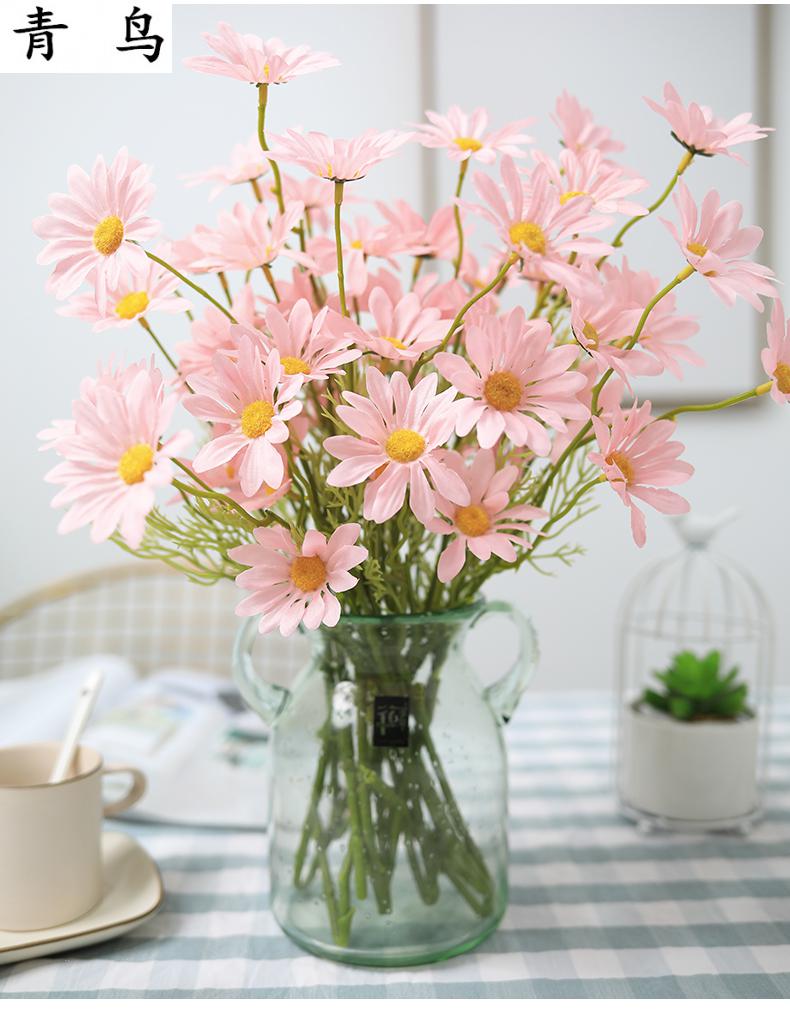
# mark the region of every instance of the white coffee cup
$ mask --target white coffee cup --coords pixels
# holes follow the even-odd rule
[[[104,766],[101,754],[84,745],[77,749],[69,777],[55,785],[48,782],[61,744],[57,743],[36,743],[0,748],[0,930],[27,931],[49,928],[74,920],[90,911],[102,899],[101,827],[103,815],[114,815],[130,807],[145,793],[146,781],[142,772],[132,767]],[[121,772],[132,777],[128,793],[118,801],[103,806],[101,790],[102,776]]]

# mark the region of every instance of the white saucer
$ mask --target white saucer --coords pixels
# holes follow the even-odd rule
[[[134,838],[122,833],[107,832],[102,834],[102,853],[105,895],[99,904],[86,914],[75,920],[52,928],[26,932],[0,930],[0,965],[49,955],[111,939],[133,929],[156,913],[163,902],[164,892],[158,868],[147,853]]]

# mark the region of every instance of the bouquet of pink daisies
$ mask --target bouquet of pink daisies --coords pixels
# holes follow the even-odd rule
[[[564,535],[608,487],[628,510],[634,540],[645,543],[645,506],[670,515],[689,508],[674,488],[693,474],[676,434],[676,417],[686,411],[716,410],[769,392],[778,403],[790,401],[790,340],[771,270],[748,258],[761,242],[761,228],[741,225],[742,206],[703,189],[705,160],[767,135],[743,113],[727,121],[666,85],[663,104],[646,100],[669,123],[668,142],[681,145],[678,167],[655,201],[642,201],[650,183],[618,160],[622,147],[570,94],[560,96],[554,114],[561,145],[552,154],[530,148],[529,118],[492,128],[486,110],[427,112],[425,124],[345,139],[294,130],[268,131],[274,87],[337,64],[329,55],[237,33],[225,24],[206,40],[215,54],[186,60],[191,69],[255,85],[258,135],[233,149],[230,164],[190,176],[187,183],[238,188],[236,205],[180,240],[157,240],[150,169],[122,149],[109,163],[99,156],[90,171],[70,167],[67,193],[50,196],[50,213],[33,223],[45,243],[38,262],[55,265],[46,288],[96,331],[138,324],[156,353],[129,365],[105,365],[80,388],[70,419],[56,421],[41,437],[60,460],[46,478],[59,488],[52,504],[66,507],[61,532],[89,526],[93,541],[110,539],[135,556],[161,559],[201,583],[232,578],[249,593],[236,612],[260,617],[260,631],[335,626],[342,615],[430,613],[468,605],[497,572],[570,560],[578,549]],[[741,297],[762,312],[764,299],[774,299],[763,362],[766,381],[724,402],[687,405],[657,416],[633,391],[637,379],[703,363],[692,347],[698,324],[678,310],[676,288],[700,283],[729,306]],[[415,142],[458,165],[457,188],[427,221],[405,202],[374,202],[367,175]],[[632,227],[650,227],[659,207],[678,248],[677,273],[659,279],[619,254]],[[184,341],[168,348],[155,332],[158,313],[181,313],[187,321]],[[474,258],[467,238],[473,221],[493,251],[487,263]],[[519,307],[503,308],[504,289],[514,289]],[[343,206],[348,187],[360,202]]]

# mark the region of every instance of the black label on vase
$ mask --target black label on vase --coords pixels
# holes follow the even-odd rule
[[[374,698],[373,725],[373,745],[381,747],[396,747],[403,748],[409,746],[409,698],[401,696],[378,696]]]

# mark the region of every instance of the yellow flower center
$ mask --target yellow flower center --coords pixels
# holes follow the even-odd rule
[[[241,429],[246,438],[254,439],[260,437],[268,431],[272,424],[272,419],[274,415],[274,409],[271,403],[261,400],[257,400],[247,405],[243,410],[241,416]]]
[[[118,464],[117,470],[120,477],[127,485],[131,485],[142,482],[145,475],[153,466],[154,452],[153,448],[148,443],[138,443],[124,452]]]
[[[353,240],[350,244],[350,248],[358,250],[363,250],[363,245],[362,241],[357,239],[358,240]]]
[[[529,221],[521,221],[512,225],[509,230],[510,241],[515,245],[525,245],[531,252],[541,255],[546,252],[546,237],[542,228],[536,223]]]
[[[285,356],[281,358],[281,363],[285,371],[286,375],[290,376],[298,374],[306,374],[310,372],[310,365],[302,359],[291,356]]]
[[[632,483],[634,476],[634,469],[632,463],[625,454],[619,451],[614,451],[605,458],[608,465],[616,465],[622,474],[627,484]]]
[[[228,463],[225,468],[225,471],[228,479],[231,480],[235,477],[235,467],[230,463]]]
[[[582,332],[590,347],[597,350],[599,346],[600,340],[598,332],[589,322],[585,322]]]
[[[559,201],[562,206],[566,205],[570,200],[580,196],[584,196],[589,195],[584,191],[579,191],[573,190],[565,193],[561,195]]]
[[[455,516],[455,524],[465,536],[476,537],[485,534],[489,529],[491,525],[489,514],[483,506],[474,504],[457,509]]]
[[[332,179],[333,175],[333,171],[332,167],[331,162],[327,162],[325,173],[325,177]]]
[[[470,151],[475,152],[481,149],[483,145],[482,142],[475,138],[466,136],[455,137],[453,142],[457,147],[463,151]]]
[[[149,300],[147,293],[143,291],[131,292],[120,299],[115,306],[115,313],[122,319],[130,320],[143,313],[148,306]]]
[[[782,394],[790,395],[790,364],[783,362],[779,362],[774,372],[774,376],[776,380],[777,387]]]
[[[402,463],[410,463],[420,458],[425,449],[425,440],[419,433],[409,429],[397,429],[388,437],[385,447],[387,455],[395,461]]]
[[[271,71],[270,65],[268,62],[264,65],[263,72],[263,76],[268,79]]]
[[[388,336],[383,338],[392,345],[392,346],[399,350],[405,350],[406,346],[401,340],[395,337]]]
[[[293,584],[303,592],[312,592],[317,590],[326,582],[327,572],[324,562],[318,556],[298,556],[292,563],[290,569],[290,578]]]
[[[700,257],[704,256],[708,251],[708,247],[700,243],[694,241],[687,243],[687,250],[693,254]]]
[[[483,391],[486,401],[496,409],[505,412],[513,410],[520,402],[523,390],[522,384],[514,374],[508,371],[493,372],[486,380]]]
[[[108,256],[116,252],[124,239],[124,224],[117,216],[111,215],[101,220],[94,230],[93,243],[96,249],[103,255]]]

